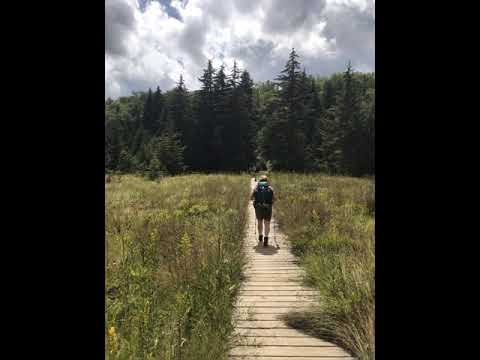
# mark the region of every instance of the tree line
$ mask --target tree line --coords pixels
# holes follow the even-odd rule
[[[181,76],[175,88],[164,93],[157,87],[156,91],[134,92],[131,96],[105,100],[105,166],[107,171],[139,172],[154,178],[168,174],[177,174],[187,171],[215,172],[220,171],[247,171],[253,168],[295,171],[319,171],[332,174],[342,174],[356,176],[375,174],[375,74],[354,72],[349,63],[344,73],[338,73],[326,78],[320,78],[309,75],[302,68],[297,54],[293,48],[284,69],[274,81],[254,83],[248,71],[239,69],[235,62],[229,74],[223,65],[216,69],[209,60],[200,79],[201,89],[189,92]]]

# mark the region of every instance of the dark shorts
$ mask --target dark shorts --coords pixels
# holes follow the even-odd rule
[[[259,205],[255,207],[255,212],[257,220],[265,220],[270,221],[272,216],[272,206],[267,207],[259,206]]]

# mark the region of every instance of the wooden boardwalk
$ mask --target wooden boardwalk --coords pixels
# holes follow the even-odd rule
[[[242,285],[235,309],[235,341],[228,357],[233,360],[296,360],[329,359],[354,359],[349,354],[334,344],[310,336],[298,330],[289,327],[285,322],[281,320],[280,316],[288,312],[305,308],[316,302],[316,292],[301,285],[303,271],[297,264],[297,260],[292,254],[284,235],[276,229],[276,244],[274,240],[273,224],[276,220],[272,219],[268,248],[264,248],[255,237],[255,214],[253,208],[250,204],[248,212],[248,230],[244,245],[248,261],[247,267],[244,273],[246,279]],[[251,186],[256,185],[252,178]]]

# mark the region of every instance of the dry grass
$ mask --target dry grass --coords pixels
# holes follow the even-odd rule
[[[282,229],[288,236],[294,252],[302,258],[302,264],[306,269],[308,283],[317,288],[321,294],[321,302],[314,312],[306,314],[293,313],[286,316],[291,325],[336,343],[361,359],[373,359],[375,355],[375,270],[374,213],[375,203],[374,180],[314,175],[274,174],[272,178],[278,201],[275,207],[275,215]]]

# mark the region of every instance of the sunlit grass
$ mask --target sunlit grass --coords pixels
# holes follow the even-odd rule
[[[106,240],[107,244],[106,293],[106,322],[107,356],[112,359],[209,359],[225,359],[232,330],[232,319],[233,304],[239,284],[243,258],[241,251],[246,219],[246,209],[249,186],[247,177],[223,175],[194,175],[165,178],[158,182],[148,181],[139,177],[126,175],[113,177],[111,182],[106,185]]]
[[[275,215],[280,224],[281,229],[288,235],[293,250],[301,259],[307,274],[307,281],[321,292],[321,302],[312,313],[292,313],[287,318],[291,325],[305,330],[310,333],[330,340],[340,345],[362,359],[373,359],[375,352],[375,270],[374,217],[375,201],[374,180],[315,175],[273,174],[271,178],[276,191],[278,201],[275,206]]]

